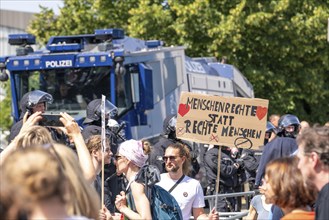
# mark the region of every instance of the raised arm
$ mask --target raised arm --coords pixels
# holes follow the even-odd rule
[[[41,114],[43,113],[41,112],[36,112],[29,117],[28,114],[29,116],[28,112],[26,112],[23,119],[22,128],[21,128],[19,133],[4,150],[1,152],[0,157],[0,165],[5,159],[5,158],[9,156],[13,151],[17,149],[17,141],[23,136],[25,131],[30,127],[37,124],[42,118]]]
[[[90,154],[87,148],[84,140],[79,126],[76,122],[73,117],[72,117],[68,114],[64,112],[64,113],[60,112],[61,117],[60,120],[63,124],[66,130],[67,135],[69,136],[70,140],[74,142],[77,152],[79,160],[80,165],[83,171],[83,174],[88,183],[92,184],[96,177],[95,168],[94,168]]]

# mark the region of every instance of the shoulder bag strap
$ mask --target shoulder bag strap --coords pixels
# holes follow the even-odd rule
[[[184,179],[185,175],[183,175],[170,189],[168,192],[171,193],[182,180]]]

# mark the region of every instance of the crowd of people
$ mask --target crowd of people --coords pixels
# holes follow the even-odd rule
[[[22,113],[20,121],[13,125],[10,136],[10,142],[0,154],[0,171],[1,175],[0,188],[0,219],[82,219],[106,220],[117,219],[152,219],[154,198],[150,196],[148,185],[138,180],[148,166],[156,170],[154,185],[163,189],[174,198],[179,207],[179,215],[183,220],[194,219],[218,219],[221,212],[241,212],[241,198],[221,198],[212,210],[206,211],[205,195],[223,194],[243,191],[247,182],[250,190],[259,189],[260,194],[252,198],[247,219],[270,219],[274,220],[285,219],[329,219],[329,126],[311,126],[306,122],[300,122],[297,116],[291,114],[270,116],[267,124],[264,145],[255,150],[232,147],[211,145],[207,146],[199,145],[178,139],[175,134],[176,115],[171,115],[166,118],[163,125],[164,131],[158,142],[153,145],[146,140],[125,140],[117,131],[118,126],[107,126],[104,141],[101,135],[101,99],[89,102],[83,130],[73,117],[64,112],[60,114],[60,120],[63,126],[57,127],[38,125],[52,98],[50,94],[37,90],[25,94],[20,104]],[[106,100],[105,110],[106,120],[111,120],[117,110],[113,104]]]

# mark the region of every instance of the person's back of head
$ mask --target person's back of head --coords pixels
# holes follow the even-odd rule
[[[68,194],[66,177],[60,165],[55,156],[51,154],[48,150],[41,147],[30,147],[18,150],[12,153],[10,157],[6,158],[1,167],[1,171],[2,177],[1,184],[9,183],[14,190],[13,198],[21,204],[21,208],[28,212],[31,211],[36,204],[41,204],[48,200],[56,198],[65,206],[67,195]]]
[[[297,134],[298,135],[300,128],[300,122],[297,116],[290,114],[286,114],[282,116],[281,117],[278,124],[277,135],[281,137],[287,137],[296,138]]]
[[[265,192],[266,198],[267,198],[266,202],[275,204],[282,208],[289,208],[293,209],[307,206],[312,205],[315,200],[316,196],[316,192],[313,186],[305,184],[301,171],[298,168],[298,158],[294,157],[281,157],[283,158],[278,158],[268,163],[266,167],[265,178],[265,183],[270,185],[271,192]],[[264,186],[268,189],[270,187]]]
[[[51,152],[56,155],[61,164],[63,168],[64,172],[68,178],[68,182],[70,193],[70,199],[67,205],[68,213],[71,215],[82,215],[94,219],[98,219],[98,210],[100,207],[98,195],[96,191],[90,186],[84,178],[77,156],[73,150],[64,145],[60,144],[53,144],[51,148]]]
[[[280,119],[280,115],[278,114],[272,114],[271,116],[270,114],[269,121],[276,127],[278,127],[278,123]]]
[[[44,127],[36,125],[30,127],[19,136],[17,142],[17,148],[25,148],[30,146],[43,145],[48,144],[53,142],[52,136],[51,135],[48,129]]]

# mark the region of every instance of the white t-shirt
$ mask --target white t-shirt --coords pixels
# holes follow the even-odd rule
[[[198,180],[185,176],[183,180],[177,185],[171,193],[171,195],[175,198],[179,205],[182,211],[183,217],[184,220],[186,220],[190,219],[192,212],[192,208],[200,208],[205,206],[204,197],[203,191],[200,183]],[[156,184],[168,191],[169,191],[173,185],[177,182],[177,180],[173,180],[170,178],[168,173],[165,173],[161,174],[161,180]]]

